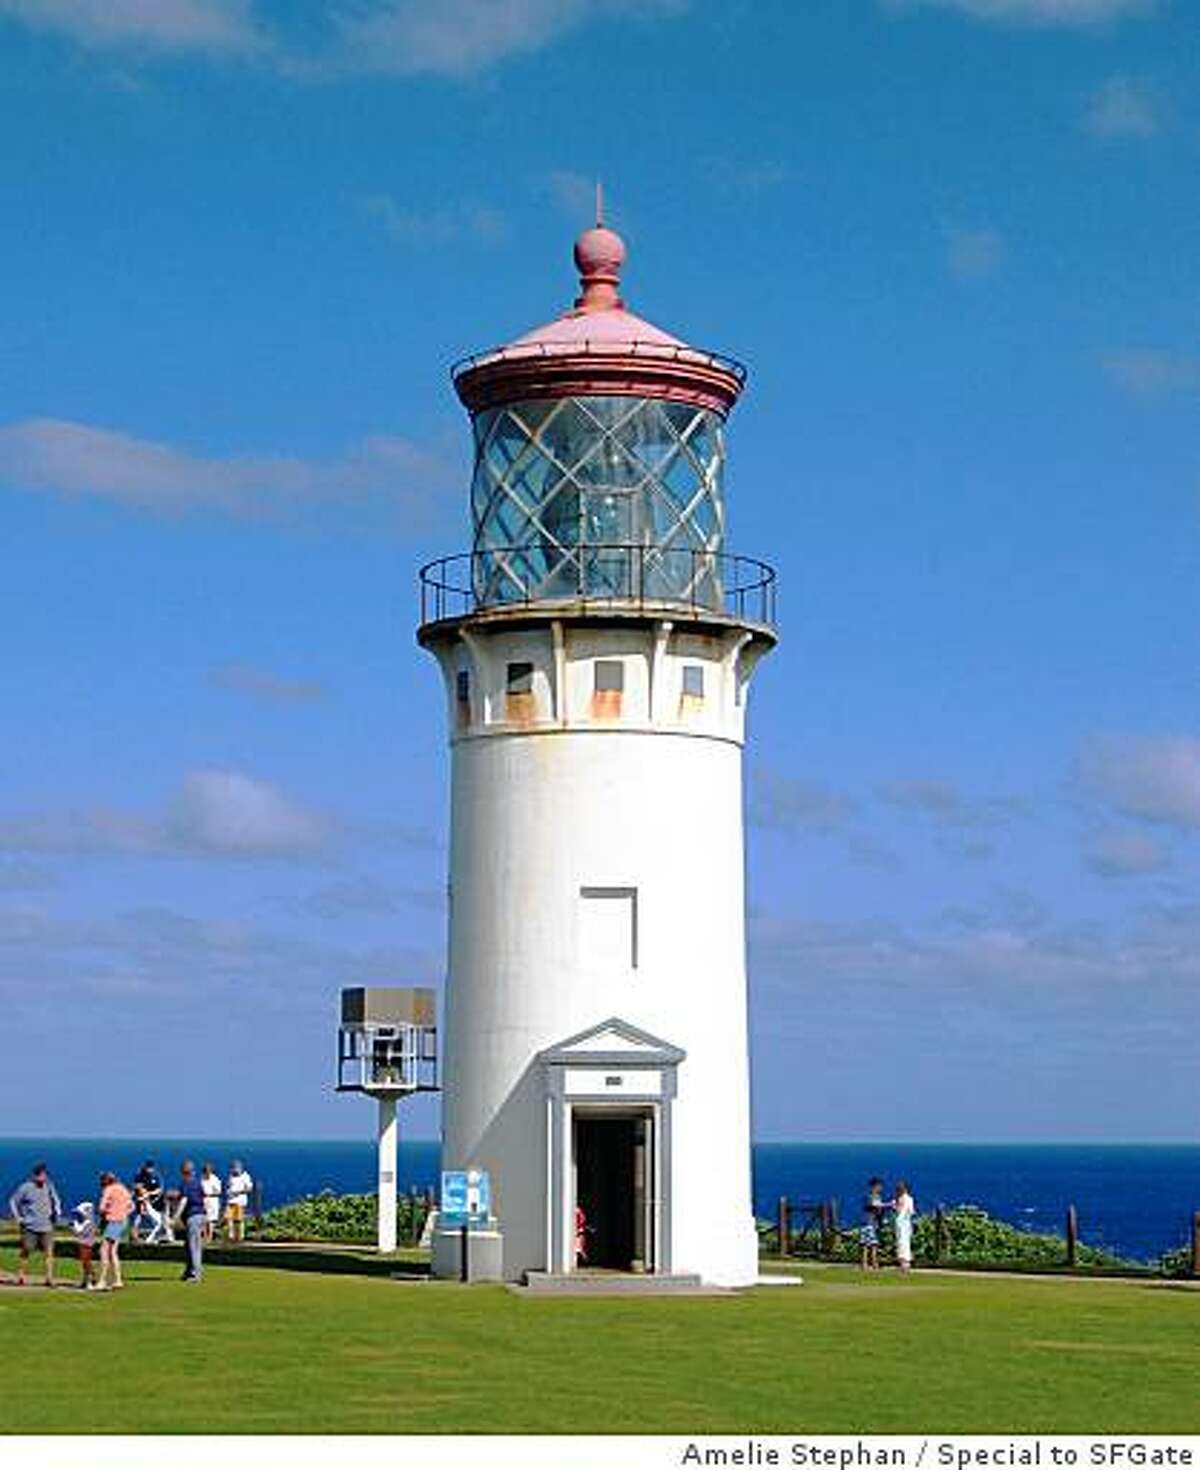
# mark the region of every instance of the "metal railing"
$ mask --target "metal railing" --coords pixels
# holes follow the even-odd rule
[[[338,1032],[337,1090],[373,1093],[403,1093],[438,1089],[436,1027],[404,1023],[393,1025],[343,1025]]]
[[[518,546],[488,548],[434,560],[420,569],[421,624],[468,615],[487,608],[580,605],[588,608],[673,607],[697,617],[711,612],[774,628],[776,621],[777,581],[774,568],[754,558],[696,548],[675,548],[629,543],[588,544],[568,546],[537,541]]]
[[[724,354],[681,343],[645,341],[617,341],[601,339],[518,342],[463,356],[452,364],[450,371],[452,381],[480,366],[529,360],[592,357],[639,359],[715,368],[728,373],[741,385],[745,382],[747,370],[741,362]]]

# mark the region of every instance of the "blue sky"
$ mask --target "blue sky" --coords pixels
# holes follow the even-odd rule
[[[783,643],[757,676],[748,759],[749,879],[756,1132],[772,1138],[1192,1138],[1200,960],[1200,729],[1195,631],[1200,610],[1200,293],[1200,46],[1186,0],[440,0],[107,0],[0,0],[0,504],[6,554],[0,597],[5,696],[0,702],[0,1129],[11,1132],[347,1135],[370,1128],[366,1106],[327,1091],[338,985],[439,981],[443,949],[445,761],[436,670],[414,644],[416,566],[466,543],[468,429],[447,380],[449,362],[548,319],[574,294],[569,250],[598,175],[629,246],[625,298],[667,329],[746,359],[752,380],[730,431],[730,546],[779,565]],[[412,1106],[409,1130],[435,1132],[435,1108]]]

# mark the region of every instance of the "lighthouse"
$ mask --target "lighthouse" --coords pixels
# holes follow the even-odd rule
[[[775,645],[775,575],[766,564],[725,550],[725,426],[746,379],[738,362],[692,346],[634,314],[621,299],[624,241],[599,221],[574,244],[580,291],[571,308],[545,326],[456,365],[453,384],[472,421],[471,550],[423,568],[420,643],[436,657],[444,680],[451,766],[448,965],[444,1025],[443,1168],[487,1174],[499,1275],[533,1284],[593,1270],[744,1286],[757,1278],[757,1236],[752,1213],[742,770],[748,690],[757,661]]]

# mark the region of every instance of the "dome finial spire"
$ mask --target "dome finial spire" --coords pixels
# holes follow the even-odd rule
[[[580,234],[574,245],[574,258],[581,277],[581,293],[575,302],[576,311],[589,312],[624,308],[618,292],[621,268],[626,256],[626,247],[620,236],[603,223],[604,200],[602,183],[596,180],[596,223]]]

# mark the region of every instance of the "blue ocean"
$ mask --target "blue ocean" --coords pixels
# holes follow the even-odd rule
[[[890,1184],[900,1177],[909,1182],[921,1211],[961,1203],[979,1204],[997,1218],[1032,1230],[1063,1232],[1067,1205],[1076,1205],[1082,1238],[1133,1259],[1150,1260],[1188,1240],[1193,1211],[1200,1209],[1200,1145],[1002,1145],[862,1143],[762,1143],[753,1148],[755,1212],[762,1219],[774,1219],[781,1195],[798,1204],[838,1198],[844,1223],[853,1223],[867,1177],[877,1173]],[[266,1207],[319,1191],[368,1192],[374,1189],[375,1154],[372,1141],[178,1140],[0,1139],[0,1188],[6,1195],[37,1158],[45,1158],[67,1204],[93,1196],[99,1171],[108,1167],[128,1180],[146,1157],[156,1160],[165,1177],[172,1178],[182,1157],[212,1161],[223,1174],[234,1156],[242,1159],[262,1186]],[[439,1149],[435,1141],[402,1141],[398,1160],[401,1190],[434,1188],[439,1174]]]

